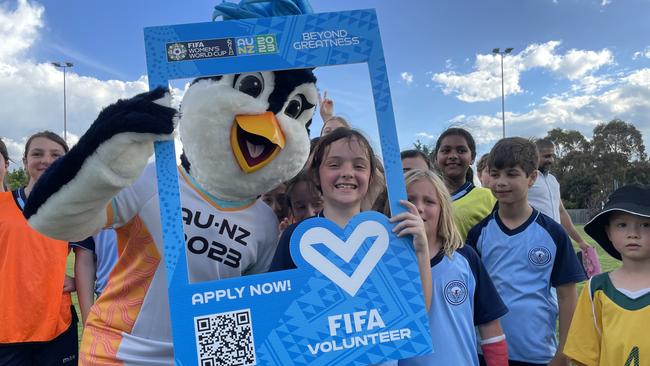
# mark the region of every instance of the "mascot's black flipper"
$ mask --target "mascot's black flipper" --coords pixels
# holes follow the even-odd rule
[[[140,94],[128,100],[121,100],[103,110],[95,121],[71,151],[52,165],[39,180],[30,195],[24,210],[24,214],[34,228],[52,237],[64,240],[80,240],[92,234],[103,226],[105,220],[104,209],[113,196],[123,188],[130,185],[140,175],[153,151],[153,142],[172,138],[173,134],[176,110],[167,106],[171,98],[166,89],[158,88],[152,91]],[[49,217],[49,220],[38,220],[42,216]],[[54,215],[57,219],[51,220]]]

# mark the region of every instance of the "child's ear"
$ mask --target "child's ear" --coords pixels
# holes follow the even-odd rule
[[[538,170],[534,170],[529,176],[528,188],[531,188],[534,184],[537,178],[538,172]]]

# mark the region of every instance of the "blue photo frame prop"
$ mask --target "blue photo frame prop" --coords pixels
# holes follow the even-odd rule
[[[391,232],[393,226],[384,215],[373,212],[364,212],[354,217],[344,229],[323,218],[308,219],[297,227],[291,239],[291,254],[298,269],[199,283],[189,283],[187,269],[174,143],[169,141],[156,143],[156,164],[175,357],[176,365],[221,365],[237,363],[244,365],[363,365],[427,354],[433,350],[415,256],[410,239],[398,238]],[[373,9],[341,12],[154,27],[144,30],[149,87],[168,86],[169,80],[202,76],[362,63],[368,64],[378,124],[390,206],[394,214],[405,211],[398,201],[406,197],[388,81],[377,19]],[[215,327],[220,330],[235,329],[237,336],[227,353],[223,343],[215,343]],[[194,50],[201,44],[202,52]]]

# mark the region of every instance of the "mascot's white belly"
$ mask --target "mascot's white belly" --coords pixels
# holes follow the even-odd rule
[[[163,246],[155,172],[155,166],[150,164],[135,184],[121,191],[114,199],[108,211],[108,220],[116,229],[121,240],[119,244],[121,255],[105,290],[94,306],[88,320],[86,334],[83,340],[82,352],[92,350],[92,354],[83,355],[88,361],[101,363],[104,355],[107,360],[118,358],[127,365],[168,365],[172,362],[173,352],[164,261],[161,256]],[[180,168],[179,181],[189,277],[191,283],[265,272],[268,268],[277,244],[277,220],[260,218],[274,218],[272,210],[259,200],[243,202],[237,207],[222,208]]]

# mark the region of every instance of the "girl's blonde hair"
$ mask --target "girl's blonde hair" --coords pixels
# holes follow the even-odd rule
[[[405,183],[407,187],[414,182],[425,180],[431,183],[437,192],[437,199],[440,209],[438,224],[438,230],[437,237],[441,240],[443,252],[449,257],[455,251],[463,246],[463,240],[461,235],[457,228],[454,220],[452,203],[450,195],[445,185],[442,180],[437,174],[430,170],[419,170],[415,169],[405,173]]]

